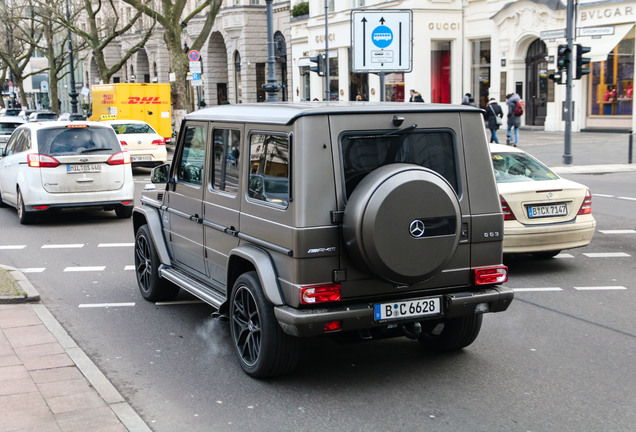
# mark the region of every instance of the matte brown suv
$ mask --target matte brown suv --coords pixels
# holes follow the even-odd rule
[[[232,339],[242,368],[251,376],[264,377],[291,372],[299,359],[299,338],[334,335],[367,339],[401,336],[417,339],[425,348],[442,351],[463,349],[479,335],[483,313],[505,311],[513,299],[513,291],[500,285],[507,280],[507,269],[502,263],[503,221],[480,109],[445,105],[381,103],[330,103],[225,105],[190,113],[182,124],[172,164],[154,168],[151,181],[162,186],[145,190],[134,214],[136,276],[142,296],[149,301],[170,300],[183,288],[218,309],[218,315],[229,318]]]

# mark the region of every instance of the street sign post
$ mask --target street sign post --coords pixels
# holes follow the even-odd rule
[[[188,54],[188,57],[191,62],[195,62],[199,61],[200,57],[200,53],[196,50],[190,50]]]
[[[374,72],[380,73],[407,72],[412,72],[412,10],[399,10],[383,9],[379,10],[361,9],[357,10],[353,9],[351,15],[352,71],[357,73]]]

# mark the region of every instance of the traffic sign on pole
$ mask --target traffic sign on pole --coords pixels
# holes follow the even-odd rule
[[[190,50],[188,54],[188,57],[190,61],[194,62],[199,61],[200,57],[200,55],[198,51],[196,50]]]
[[[352,72],[412,72],[412,10],[402,10],[380,9],[376,10],[364,9],[360,9],[351,11]]]

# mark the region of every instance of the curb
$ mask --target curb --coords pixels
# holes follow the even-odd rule
[[[126,429],[131,432],[151,432],[151,430],[143,420],[92,361],[68,334],[46,307],[40,303],[32,305],[33,310],[45,326],[56,339],[79,370],[97,392],[105,403],[113,412]],[[9,304],[39,302],[41,299],[39,294],[22,272],[15,268],[0,264],[0,269],[8,270],[10,274],[19,284],[21,289],[25,292],[27,296],[0,297],[0,304]]]
[[[583,165],[550,167],[551,170],[558,174],[605,174],[621,172],[632,172],[636,171],[636,164],[609,164],[605,165]]]

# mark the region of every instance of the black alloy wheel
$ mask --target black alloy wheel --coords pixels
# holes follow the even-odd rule
[[[438,335],[431,332],[423,332],[417,339],[423,347],[432,351],[443,352],[455,351],[460,350],[470,345],[477,337],[481,329],[483,314],[473,314],[470,315],[447,319],[443,321],[444,326],[442,330]]]
[[[144,299],[151,301],[166,301],[174,299],[179,292],[180,288],[169,281],[160,277],[158,271],[160,261],[148,227],[147,225],[142,225],[137,232],[135,240],[135,270],[138,286]]]
[[[26,210],[23,197],[21,192],[18,188],[17,193],[17,201],[16,205],[19,222],[24,225],[32,223],[34,218],[33,213]]]

